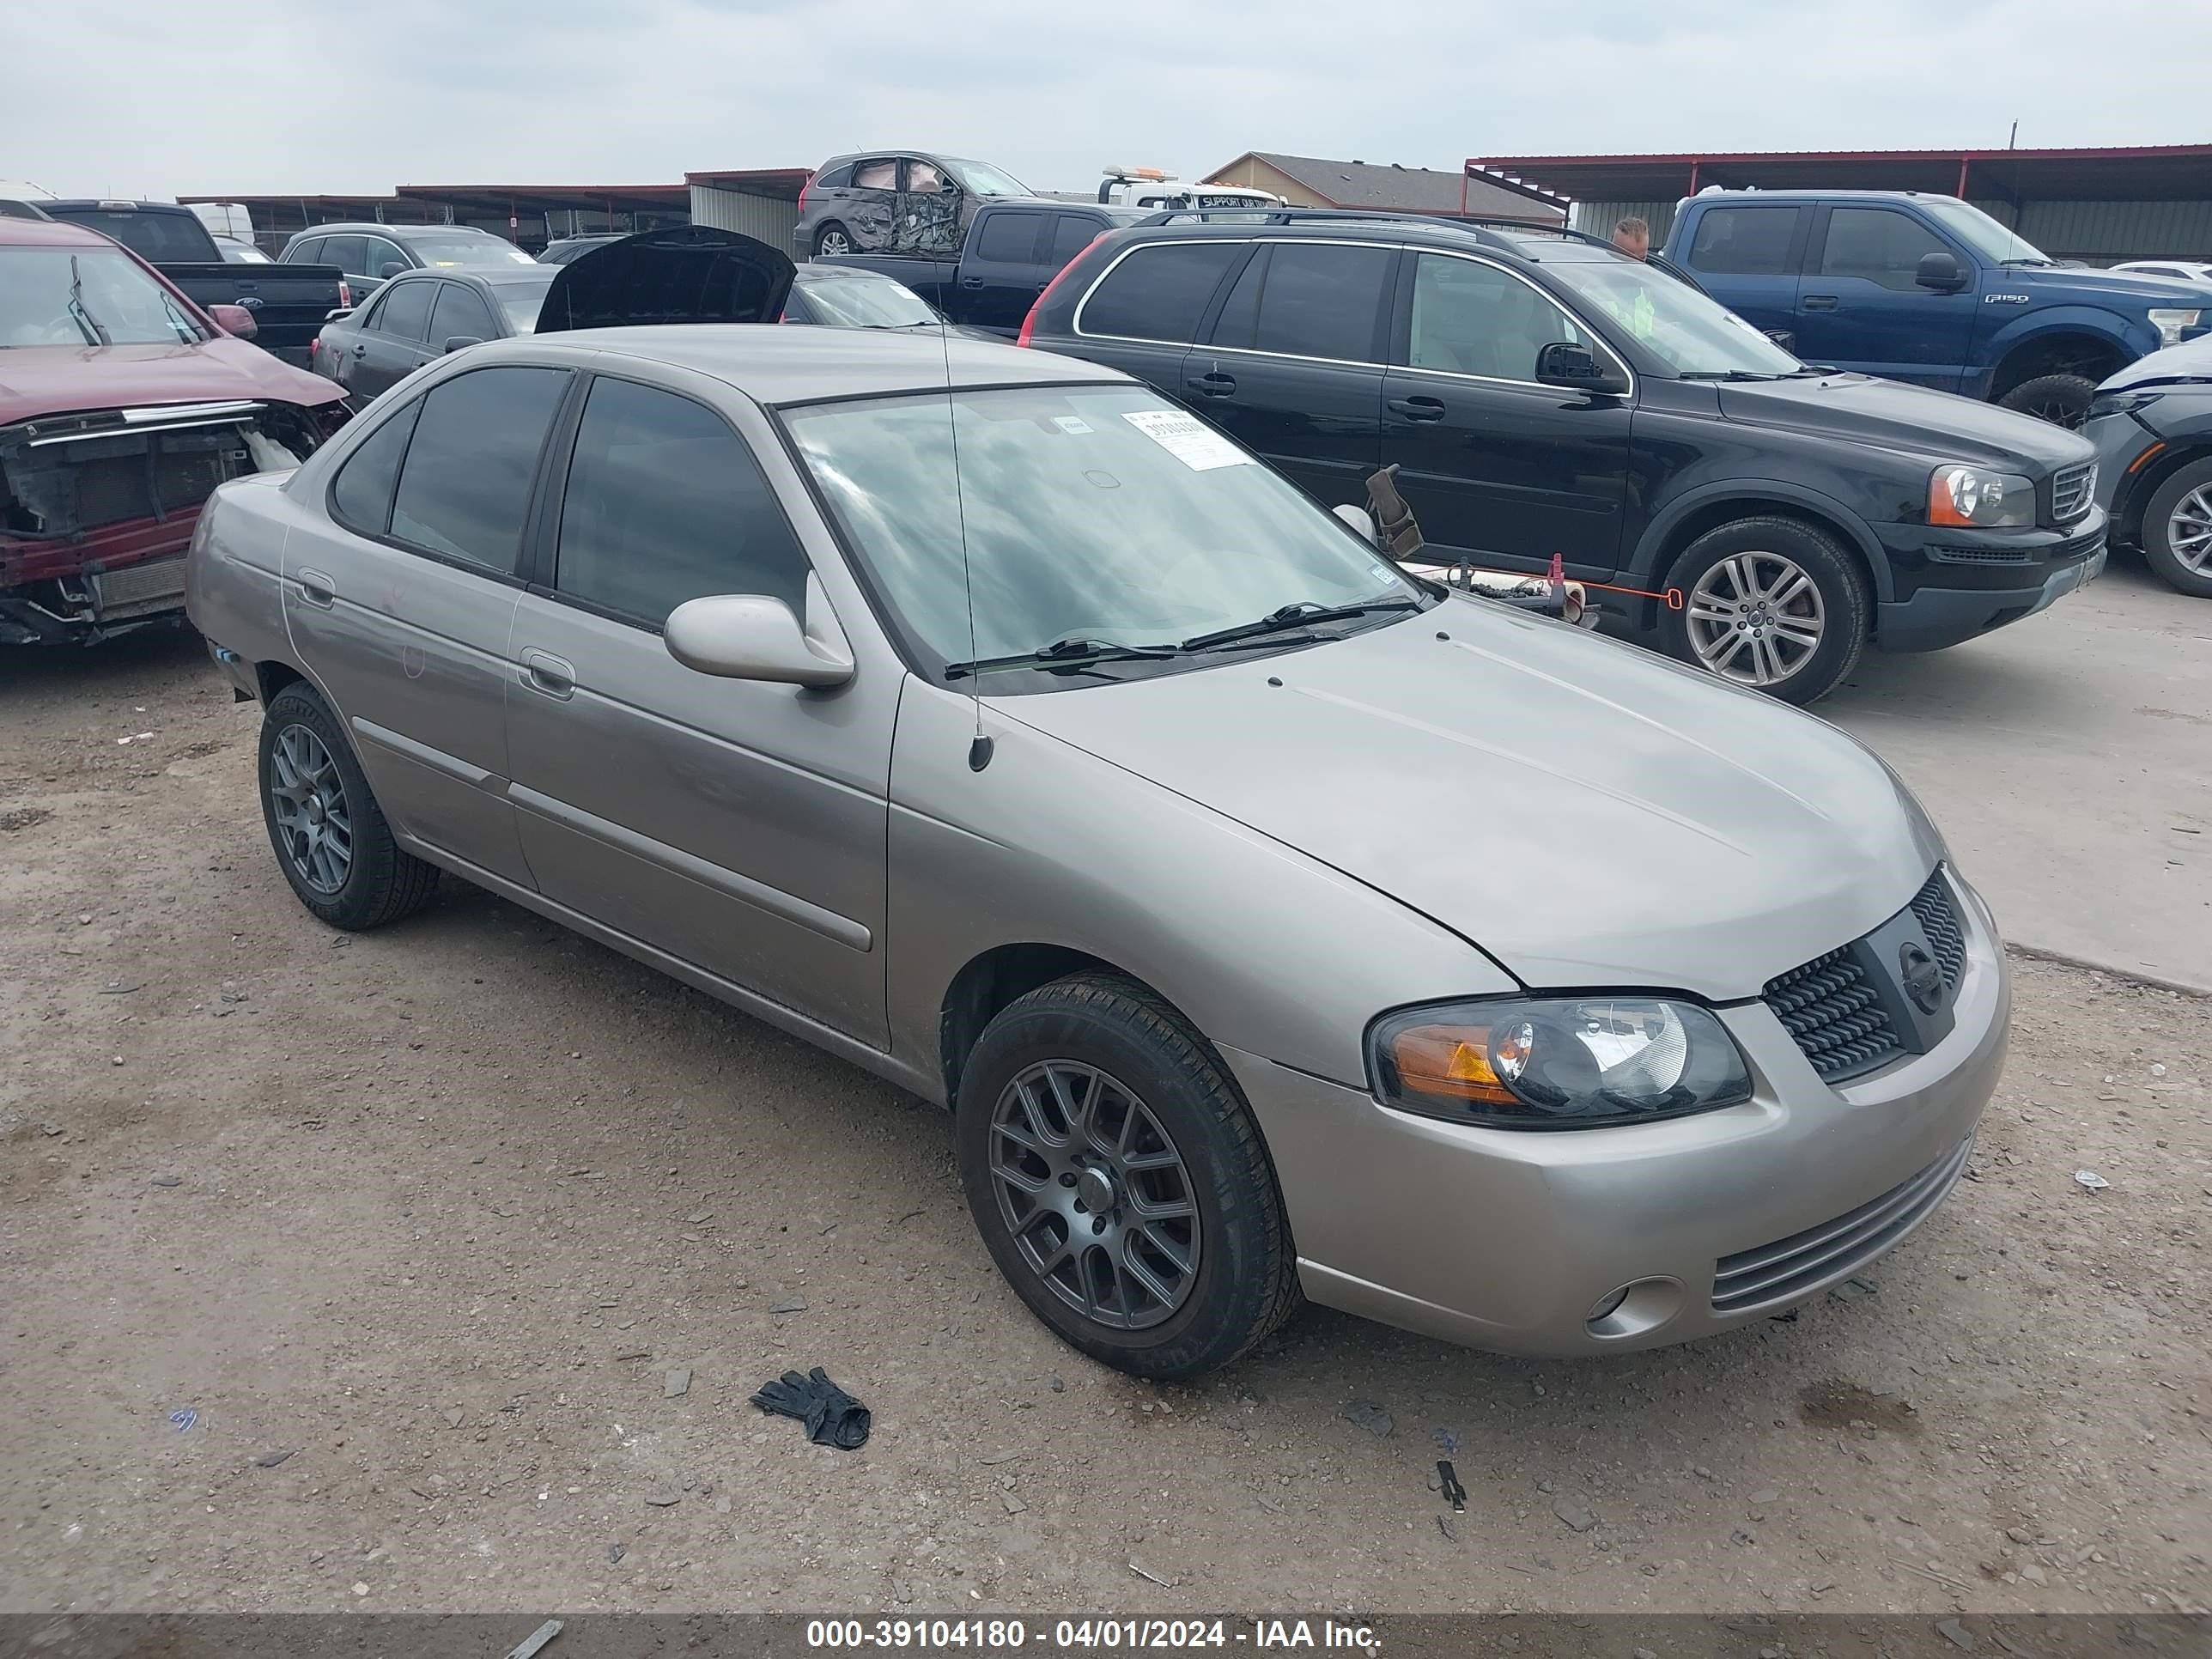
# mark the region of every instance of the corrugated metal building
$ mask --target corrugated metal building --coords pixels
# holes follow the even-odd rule
[[[1695,154],[1475,158],[1466,163],[1471,179],[1502,174],[1573,199],[1573,225],[1603,235],[1623,216],[1641,216],[1650,224],[1655,243],[1664,239],[1679,199],[1706,188],[1908,190],[1961,197],[2012,228],[2051,256],[2100,264],[2157,258],[2212,258],[2212,144],[2051,149]]]
[[[1464,173],[1300,156],[1266,152],[1249,152],[1205,176],[1204,183],[1241,185],[1270,191],[1294,206],[1504,217],[1556,225],[1564,218],[1567,204],[1534,186],[1508,179],[1486,175],[1470,166]]]
[[[812,171],[801,167],[687,173],[691,222],[754,237],[788,253],[798,222],[798,201]]]

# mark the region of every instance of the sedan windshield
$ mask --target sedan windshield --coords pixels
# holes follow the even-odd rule
[[[797,283],[818,322],[828,326],[864,328],[902,328],[938,325],[942,319],[925,301],[902,283],[890,278],[856,274],[831,276],[801,276]]]
[[[197,343],[207,337],[168,292],[119,249],[48,247],[0,247],[0,347]]]
[[[1164,661],[1213,662],[1218,651],[1311,641],[1300,613],[1329,629],[1382,625],[1426,602],[1417,587],[1280,477],[1194,417],[1134,387],[984,390],[814,406],[787,412],[789,432],[857,554],[910,637],[939,665],[975,664],[984,691],[1048,690],[1087,682],[1044,665],[1113,660],[1112,674],[1159,670]],[[1107,647],[1142,653],[1136,661],[1108,658]],[[1235,641],[1204,639],[1232,629]]]
[[[415,233],[406,238],[409,251],[428,265],[440,268],[537,263],[528,252],[495,236],[483,234],[467,236]]]
[[[1595,311],[1607,317],[1680,379],[1765,378],[1800,373],[1804,366],[1747,322],[1679,279],[1638,260],[1621,259],[1547,262],[1546,269]]]
[[[1923,200],[1922,208],[1985,261],[2000,265],[2054,266],[2058,263],[1982,210],[1961,201]]]

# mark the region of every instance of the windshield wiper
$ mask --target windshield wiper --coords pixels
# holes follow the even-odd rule
[[[947,665],[943,672],[948,679],[1012,669],[1031,668],[1049,671],[1079,668],[1106,661],[1168,659],[1182,654],[1183,647],[1171,645],[1136,645],[1079,637],[1060,639],[1031,652]]]
[[[2057,262],[2046,257],[2007,258],[1998,262],[2002,267],[2057,268]]]
[[[1410,599],[1394,599],[1356,605],[1326,606],[1308,600],[1287,605],[1255,621],[1190,638],[1182,642],[1182,650],[1198,651],[1269,635],[1293,631],[1311,624],[1384,612],[1422,610],[1419,600]]]
[[[105,329],[92,315],[82,299],[82,284],[77,256],[73,253],[70,257],[71,281],[68,313],[84,337],[86,343],[93,345],[111,345],[113,342]]]
[[[1753,371],[1738,368],[1709,370],[1686,370],[1679,372],[1677,378],[1683,380],[1754,381],[1766,381],[1787,378],[1784,374]]]

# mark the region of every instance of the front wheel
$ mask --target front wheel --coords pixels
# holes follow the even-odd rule
[[[2070,430],[2082,426],[2095,392],[2095,382],[2081,375],[2063,373],[2039,376],[2015,386],[1998,400],[2000,406],[2031,416]]]
[[[1722,525],[1691,543],[1674,566],[1669,582],[1684,592],[1684,610],[1663,613],[1662,640],[1670,654],[1719,677],[1800,706],[1813,702],[1833,690],[1854,667],[1870,631],[1870,603],[1866,580],[1852,555],[1830,534],[1797,520],[1758,516]]]
[[[2184,594],[2212,599],[2212,459],[2197,460],[2176,471],[2153,494],[2143,512],[2142,542],[2147,562],[2159,578]]]
[[[1248,1106],[1206,1043],[1172,1007],[1134,983],[1100,974],[1061,980],[1016,1000],[988,1026],[961,1075],[955,1134],[962,1179],[973,1216],[995,1262],[1032,1313],[1072,1346],[1115,1368],[1154,1380],[1188,1377],[1233,1362],[1279,1325],[1297,1302],[1295,1259],[1271,1164]]]

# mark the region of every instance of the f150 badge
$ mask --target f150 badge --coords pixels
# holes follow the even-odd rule
[[[2025,294],[2014,294],[1992,292],[1984,296],[1984,304],[2025,304],[2029,302],[2031,295]]]

